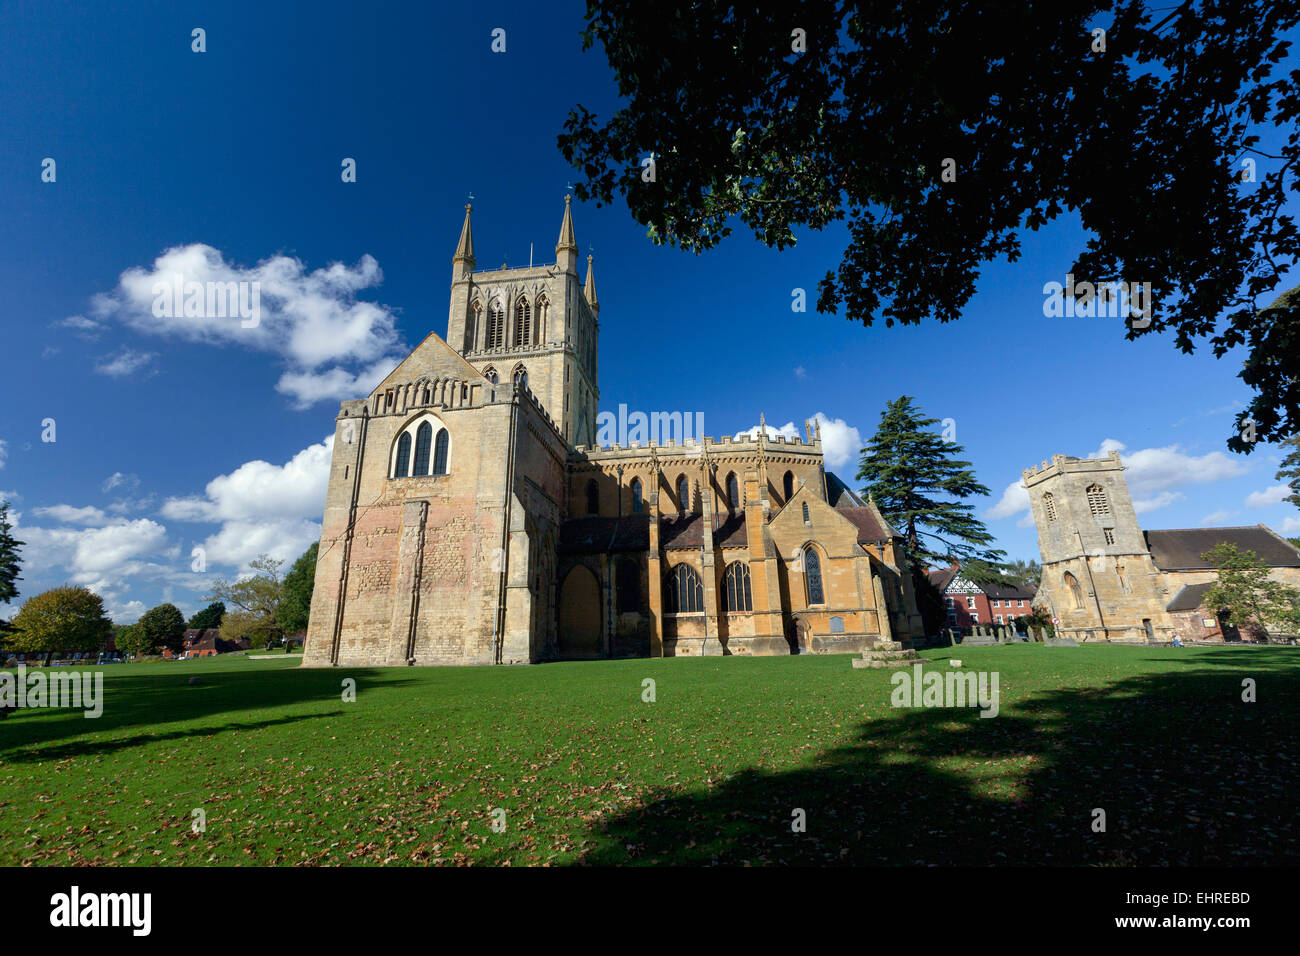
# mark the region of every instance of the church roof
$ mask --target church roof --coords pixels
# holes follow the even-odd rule
[[[1213,567],[1201,556],[1221,542],[1233,544],[1241,550],[1252,550],[1268,567],[1300,567],[1300,551],[1262,524],[1254,526],[1158,530],[1143,532],[1154,563],[1162,570],[1207,570]]]
[[[703,541],[703,515],[693,513],[683,516],[666,516],[661,521],[661,547],[666,550],[687,550],[700,548]],[[745,517],[743,513],[728,516],[720,522],[713,534],[714,545],[723,547],[747,545]]]
[[[844,506],[842,503],[834,509],[855,525],[858,530],[858,543],[866,544],[893,539],[896,535],[875,509],[865,506],[860,507]]]
[[[649,547],[649,516],[645,514],[633,514],[620,517],[604,517],[592,516],[568,520],[561,524],[557,548],[558,552],[602,553],[608,551],[646,551]]]
[[[833,507],[838,507],[842,503],[847,507],[865,507],[866,503],[854,492],[850,489],[846,483],[835,474],[828,471],[826,475],[826,487],[829,504]]]

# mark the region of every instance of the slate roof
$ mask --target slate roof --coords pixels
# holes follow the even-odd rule
[[[693,513],[682,516],[666,516],[661,521],[660,539],[661,547],[666,550],[687,550],[701,548],[703,536],[703,515]],[[744,513],[726,516],[713,533],[714,546],[744,546],[747,542]]]
[[[1023,600],[1032,600],[1036,594],[1036,590],[1032,584],[1025,583],[1021,584],[994,584],[980,585],[985,594],[991,599],[1002,600],[1018,599]]]
[[[1239,549],[1254,551],[1268,567],[1300,567],[1300,552],[1263,525],[1236,527],[1158,530],[1143,532],[1146,542],[1155,563],[1161,570],[1208,569],[1212,567],[1201,555],[1221,542],[1234,543]]]
[[[1199,584],[1184,586],[1175,597],[1167,606],[1166,611],[1181,611],[1194,610],[1202,606],[1205,591],[1215,582],[1208,582]]]
[[[895,535],[892,528],[882,521],[874,509],[864,506],[860,507],[846,506],[842,504],[834,509],[846,518],[856,526],[858,530],[857,540],[861,544],[867,544],[892,539]]]
[[[837,507],[843,502],[846,507],[865,507],[866,503],[836,475],[830,472],[826,472],[826,486],[828,503],[833,507]]]
[[[948,568],[927,571],[927,576],[932,584],[942,593],[948,586],[957,573],[957,568],[952,567]]]
[[[619,551],[644,551],[649,549],[649,516],[645,514],[635,514],[619,517],[599,517],[595,516],[572,519],[561,524],[557,551],[564,552],[602,553],[608,550]]]

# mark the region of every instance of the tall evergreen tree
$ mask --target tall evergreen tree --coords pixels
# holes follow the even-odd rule
[[[1290,492],[1283,500],[1300,508],[1300,435],[1292,437],[1282,444],[1290,451],[1283,460],[1275,477],[1289,486]]]
[[[12,536],[12,526],[8,514],[8,502],[0,501],[0,604],[10,603],[20,595],[16,582],[22,579],[19,573],[21,566],[18,550],[25,544]],[[0,635],[12,629],[12,625],[0,618]]]
[[[989,489],[977,481],[970,463],[957,457],[965,450],[933,430],[940,420],[925,417],[910,396],[904,395],[886,405],[876,432],[863,450],[857,478],[864,482],[863,494],[869,495],[890,523],[904,536],[909,553],[918,565],[971,561],[998,570],[1005,553],[992,547],[995,539],[974,515],[974,506],[966,500],[974,495],[989,495]]]

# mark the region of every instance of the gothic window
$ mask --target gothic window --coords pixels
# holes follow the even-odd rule
[[[810,516],[809,507],[806,501],[802,506],[802,513],[805,524],[810,524]]]
[[[641,608],[640,583],[640,570],[638,562],[632,558],[625,557],[620,559],[617,566],[617,605],[619,613],[628,612],[638,612]]]
[[[784,501],[788,502],[793,497],[794,491],[794,476],[792,471],[787,471],[784,476],[783,488],[784,494]]]
[[[1064,576],[1064,580],[1070,592],[1072,601],[1072,605],[1075,609],[1079,609],[1083,608],[1083,597],[1081,588],[1079,582],[1072,573],[1066,572]]]
[[[679,507],[679,511],[683,516],[690,510],[691,506],[689,480],[684,475],[679,478],[677,485],[677,491]]]
[[[433,475],[447,475],[447,465],[449,441],[449,434],[445,428],[439,430],[435,441]]]
[[[536,306],[534,341],[538,343],[542,343],[546,341],[547,331],[547,320],[549,316],[549,300],[543,295],[538,298]]]
[[[429,466],[432,437],[432,428],[429,422],[425,421],[419,425],[416,432],[414,465],[412,471],[412,476],[423,476],[429,474]]]
[[[597,481],[592,479],[587,483],[586,490],[586,497],[587,515],[598,515],[599,507],[599,490]]]
[[[695,613],[704,611],[703,591],[699,576],[692,566],[685,564],[679,564],[673,570],[668,579],[668,587],[667,600],[669,613]]]
[[[472,305],[470,313],[470,320],[465,332],[465,351],[472,351],[478,347],[480,332],[482,328],[482,308],[481,303],[476,301]]]
[[[1042,499],[1044,511],[1048,521],[1054,523],[1057,519],[1057,513],[1054,501],[1054,496],[1049,492],[1043,495]]]
[[[742,561],[736,561],[727,566],[724,576],[724,610],[731,612],[752,611],[752,598],[749,565]]]
[[[808,605],[825,604],[824,598],[820,562],[820,558],[816,550],[811,547],[805,547],[804,552],[805,584],[806,582]]]
[[[498,374],[495,369],[489,367],[483,374],[486,379],[493,385],[498,384],[499,378]]]
[[[490,306],[485,347],[491,349],[504,346],[505,326],[505,312],[500,300],[494,300]]]
[[[643,487],[640,479],[633,479],[631,484],[632,502],[632,511],[639,514],[643,509]]]
[[[449,457],[449,433],[433,415],[424,415],[406,426],[395,441],[390,473],[394,478],[417,477],[447,474]]]
[[[394,477],[406,477],[409,473],[411,442],[411,435],[407,432],[403,432],[399,438],[397,449],[397,458],[394,471]]]
[[[733,513],[740,509],[740,498],[737,479],[734,472],[729,474],[726,480],[726,490],[729,504],[729,508]]]
[[[528,386],[528,374],[525,368],[521,366],[514,372],[513,381],[517,388],[526,390]]]
[[[1086,495],[1090,512],[1095,516],[1105,516],[1110,514],[1110,510],[1107,497],[1103,488],[1097,484],[1092,484],[1086,488]]]
[[[515,308],[514,345],[519,346],[531,345],[532,340],[532,327],[531,306],[525,298],[521,297],[517,302]]]

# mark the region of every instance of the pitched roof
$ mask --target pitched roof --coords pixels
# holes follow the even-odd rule
[[[892,539],[895,535],[892,529],[883,520],[875,509],[866,506],[858,507],[838,506],[834,509],[855,525],[858,530],[857,540],[861,544],[867,544]]]
[[[687,550],[701,547],[703,539],[703,515],[692,513],[684,516],[668,516],[661,519],[661,547],[666,550]],[[747,542],[746,525],[744,513],[726,516],[712,533],[715,547],[744,546]]]
[[[930,570],[926,572],[929,581],[942,593],[948,586],[957,573],[958,569],[954,567],[949,568]]]
[[[592,516],[574,519],[562,523],[557,547],[560,552],[573,552],[602,553],[608,550],[619,551],[643,551],[649,549],[649,516],[645,514],[633,514],[620,517],[602,517]]]
[[[1209,569],[1213,567],[1201,556],[1221,542],[1233,544],[1240,549],[1254,551],[1268,567],[1300,567],[1300,551],[1262,525],[1236,527],[1157,530],[1143,533],[1155,564],[1162,570]]]
[[[1013,599],[1030,600],[1036,595],[1036,589],[1032,584],[1026,583],[1000,584],[993,583],[989,584],[981,584],[980,587],[989,598],[997,600]]]
[[[1166,611],[1180,611],[1193,610],[1200,607],[1203,603],[1204,593],[1215,582],[1206,582],[1204,583],[1184,586],[1175,597],[1167,606]]]
[[[828,503],[833,507],[837,507],[843,502],[846,507],[865,507],[866,503],[841,479],[832,472],[826,472],[826,486]]]

